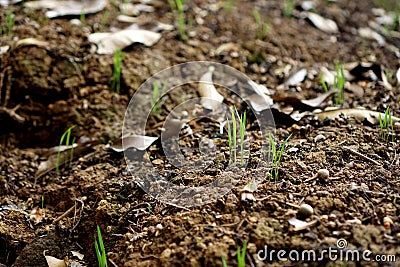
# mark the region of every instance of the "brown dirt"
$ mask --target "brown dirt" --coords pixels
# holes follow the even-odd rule
[[[43,251],[47,250],[46,255],[78,261],[70,253],[77,250],[84,255],[81,266],[97,266],[93,244],[97,224],[102,230],[109,266],[222,266],[222,256],[230,266],[237,266],[237,249],[247,242],[246,266],[282,265],[283,261],[261,262],[256,253],[267,245],[269,249],[313,249],[319,251],[329,246],[335,247],[339,237],[347,240],[349,249],[371,250],[373,254],[393,254],[398,258],[395,263],[325,261],[316,263],[291,262],[300,266],[336,266],[340,264],[348,266],[399,266],[400,262],[400,156],[400,128],[395,126],[394,142],[380,139],[378,126],[344,117],[334,120],[319,121],[311,116],[295,124],[288,122],[277,125],[277,139],[280,144],[292,133],[281,162],[278,181],[266,178],[255,193],[256,201],[241,201],[241,188],[255,175],[266,175],[249,167],[236,174],[243,178],[229,193],[210,204],[188,209],[171,206],[155,200],[138,187],[127,171],[123,154],[106,149],[106,145],[120,137],[124,113],[130,98],[138,87],[153,74],[175,64],[198,60],[216,61],[234,67],[268,88],[276,89],[295,69],[308,68],[308,79],[299,85],[278,93],[294,95],[301,99],[314,98],[323,92],[318,76],[319,66],[334,68],[335,59],[344,63],[374,62],[393,74],[400,66],[399,56],[393,50],[400,48],[400,37],[387,36],[385,46],[359,37],[356,30],[375,20],[372,1],[318,1],[315,12],[336,21],[340,32],[331,36],[317,29],[301,16],[284,17],[282,12],[284,1],[257,1],[235,3],[232,11],[223,8],[227,1],[192,1],[186,4],[186,18],[190,23],[187,29],[191,37],[185,42],[179,40],[177,30],[162,32],[162,39],[151,48],[136,44],[124,49],[125,56],[122,66],[122,85],[120,95],[110,91],[113,68],[113,56],[90,53],[92,46],[87,39],[88,33],[97,31],[104,11],[86,17],[83,26],[71,26],[68,18],[46,19],[43,12],[26,11],[21,5],[14,5],[15,21],[12,40],[5,35],[0,38],[0,46],[10,45],[11,49],[1,56],[0,105],[10,110],[17,106],[16,113],[26,119],[22,123],[5,112],[0,112],[0,266],[46,266]],[[400,117],[400,88],[392,78],[392,90],[387,89],[378,82],[362,79],[347,84],[344,107],[362,107],[383,112],[390,106],[394,116]],[[51,147],[58,145],[62,133],[74,124],[73,135],[82,143],[90,141],[90,146],[76,151],[74,160],[60,169],[60,175],[53,170],[36,179],[35,175],[40,163],[49,157]],[[306,202],[314,208],[314,215],[303,220],[317,224],[296,232],[287,221],[298,213],[296,206]],[[223,159],[195,177],[185,176],[178,183],[196,185],[210,182],[228,164]],[[176,18],[166,3],[161,2],[154,12],[139,15],[146,26],[155,21],[173,24]],[[254,6],[261,11],[262,18],[270,23],[268,34],[262,41],[255,38],[257,29],[252,14]],[[193,129],[212,138],[217,128],[210,120],[190,123]],[[159,134],[156,124],[164,119],[175,96],[171,95],[160,115],[147,125],[152,136]],[[117,21],[118,9],[108,3],[109,18],[103,30],[128,26]],[[15,45],[16,41],[32,37],[49,42],[47,47]],[[311,179],[321,167],[329,170],[331,180]],[[162,158],[160,144],[156,142],[149,149],[151,156]],[[232,42],[230,49],[217,55],[215,50],[221,45]],[[0,7],[1,26],[5,28],[6,7]],[[161,173],[176,172],[162,163],[158,168]],[[75,211],[53,223],[55,219],[75,205]],[[41,221],[37,223],[30,213],[39,208]],[[385,228],[383,224],[384,217],[390,217],[393,223]],[[248,133],[255,138],[258,130],[249,126]],[[238,103],[225,94],[227,103]],[[189,88],[187,98],[197,93]],[[357,85],[358,91],[349,90],[350,85]],[[353,152],[355,151],[376,161],[371,161]],[[200,10],[208,13],[202,19]],[[245,110],[246,106],[238,105],[239,110]],[[226,141],[219,143],[226,150]]]

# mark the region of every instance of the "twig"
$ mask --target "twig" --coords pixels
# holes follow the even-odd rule
[[[379,166],[383,166],[380,163],[369,157],[355,150],[348,147],[343,146],[342,148],[348,151],[353,154],[358,156],[375,164]]]
[[[14,107],[15,108],[10,109],[6,107],[0,107],[0,114],[3,113],[7,114],[10,118],[17,122],[21,124],[25,122],[25,118],[16,113],[16,111],[20,106],[20,104],[19,104]]]
[[[69,209],[66,211],[52,222],[53,226],[54,225],[61,220],[67,216],[73,211],[76,210],[77,205],[76,201],[74,205],[75,206],[73,206]],[[86,197],[82,197],[79,201],[82,203],[88,198]]]

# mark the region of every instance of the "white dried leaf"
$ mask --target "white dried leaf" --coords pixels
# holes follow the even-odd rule
[[[129,148],[134,148],[140,150],[146,150],[152,143],[158,139],[158,137],[153,137],[138,135],[133,135],[121,138],[112,145],[109,147],[113,150],[117,152],[122,152]]]
[[[285,85],[289,86],[293,86],[298,84],[304,81],[305,78],[307,74],[307,70],[304,68],[302,69],[301,69],[289,77],[285,83]]]
[[[29,9],[52,9],[46,12],[46,16],[49,18],[53,18],[57,17],[64,16],[76,15],[96,13],[104,9],[107,3],[107,0],[84,0],[80,1],[76,0],[61,1],[57,0],[42,0],[38,1],[30,1],[25,3],[25,7]]]
[[[1,46],[0,49],[0,55],[3,54],[5,54],[10,48],[11,47],[7,45],[5,46]]]
[[[255,92],[255,94],[249,95],[248,99],[251,105],[255,111],[260,112],[264,110],[269,109],[273,104],[273,100],[267,95],[265,94],[269,94],[269,90],[264,86],[254,82],[255,81],[249,80],[248,81],[249,85],[252,87]]]
[[[47,249],[46,251],[43,251],[43,256],[45,257],[48,267],[67,267],[67,266],[64,260],[59,259],[52,256],[46,256]]]
[[[378,33],[367,27],[363,27],[363,28],[358,29],[358,32],[360,36],[366,39],[374,40],[378,42],[378,44],[382,46],[385,45],[386,42],[383,36]]]
[[[335,74],[328,70],[326,67],[322,66],[320,69],[320,74],[327,85],[333,85],[335,80]]]
[[[341,117],[339,116],[353,117],[360,121],[366,120],[372,124],[379,124],[379,116],[384,119],[385,114],[380,112],[368,110],[367,109],[355,108],[347,108],[343,109],[338,109],[325,111],[317,113],[317,116],[320,121],[322,121],[327,118],[330,119],[335,119]],[[400,123],[400,118],[399,118],[392,116],[393,123]]]
[[[397,86],[398,85],[400,85],[400,68],[399,68],[396,73]]]
[[[22,39],[18,41],[17,40],[16,46],[31,45],[33,45],[41,47],[45,47],[49,46],[49,44],[48,42],[39,40],[35,38],[24,38],[26,39]]]
[[[336,33],[338,32],[338,28],[336,23],[333,20],[327,19],[315,13],[309,12],[307,12],[307,17],[315,27],[327,33]]]
[[[112,33],[96,33],[90,34],[88,38],[90,42],[97,44],[98,47],[97,52],[99,54],[112,54],[116,51],[124,48],[134,43],[141,43],[147,46],[151,46],[158,42],[161,37],[161,34],[154,32],[146,30],[138,29],[127,29]]]
[[[79,260],[83,260],[84,256],[85,255],[81,253],[76,251],[71,251],[72,256],[77,257]]]
[[[293,225],[294,227],[294,231],[300,231],[308,228],[315,225],[317,222],[317,220],[314,220],[310,222],[306,222],[298,219],[296,218],[292,218],[288,220],[289,224]]]
[[[198,89],[199,93],[202,98],[201,100],[201,104],[204,108],[212,110],[216,110],[220,105],[223,102],[224,98],[221,94],[220,95],[213,84],[212,75],[215,68],[212,65],[207,72],[201,77],[199,82]]]

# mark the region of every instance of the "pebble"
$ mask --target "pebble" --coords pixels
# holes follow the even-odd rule
[[[393,223],[392,219],[390,217],[386,216],[383,218],[383,225],[386,229],[390,229],[390,228]]]
[[[320,179],[327,180],[329,177],[329,170],[325,169],[320,169],[317,174],[317,177],[322,178]]]
[[[314,142],[317,143],[317,142],[325,140],[326,138],[324,135],[320,134],[318,135],[314,138]]]
[[[299,207],[298,215],[299,214],[301,216],[306,218],[311,216],[313,213],[313,209],[310,205],[306,204],[301,204]]]

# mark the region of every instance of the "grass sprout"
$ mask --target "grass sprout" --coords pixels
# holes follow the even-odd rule
[[[319,77],[319,79],[325,93],[328,92],[329,89],[328,88],[324,78],[322,74],[320,74]]]
[[[160,86],[158,81],[155,81],[153,84],[153,94],[151,100],[152,109],[151,112],[153,116],[160,114],[162,105],[162,101],[160,99],[158,102],[158,100],[164,93],[166,89],[167,85],[166,81],[165,83],[164,81],[161,89],[160,91]]]
[[[283,13],[285,17],[289,18],[293,15],[292,14],[294,7],[294,0],[285,0],[284,2],[284,6]]]
[[[110,14],[110,13],[107,9],[103,14],[100,21],[99,28],[100,32],[103,29],[109,18]]]
[[[256,38],[261,40],[265,38],[268,34],[269,28],[269,23],[267,22],[263,22],[260,15],[259,11],[255,8],[253,10],[253,16],[257,26],[256,37]]]
[[[247,241],[245,241],[242,248],[238,247],[237,251],[237,255],[238,267],[245,267],[246,263],[245,262],[246,251],[247,245]]]
[[[14,15],[13,13],[13,9],[11,8],[10,7],[9,11],[6,16],[6,25],[7,35],[11,40],[13,33],[13,27],[15,23]]]
[[[97,224],[97,239],[95,235],[95,239],[94,244],[97,258],[98,264],[99,267],[107,267],[107,260],[105,248],[104,246],[100,228]]]
[[[176,13],[177,13],[178,19],[178,29],[179,35],[181,40],[185,41],[188,37],[186,33],[185,26],[185,16],[183,4],[183,0],[168,0],[168,2],[172,11]]]
[[[335,70],[334,87],[339,91],[335,94],[334,101],[336,105],[342,105],[344,102],[344,91],[345,81],[344,70],[344,66],[337,61],[335,63]]]
[[[387,142],[389,141],[391,135],[391,140],[394,141],[394,129],[393,125],[392,114],[390,108],[391,107],[387,107],[383,119],[379,114],[380,137]]]
[[[57,154],[56,165],[56,173],[59,174],[59,167],[61,163],[62,159],[61,158],[61,147],[63,144],[67,146],[71,146],[70,152],[70,156],[69,160],[70,164],[71,164],[73,157],[74,149],[73,144],[75,141],[75,136],[72,140],[72,143],[71,140],[71,133],[73,128],[75,128],[75,125],[74,125],[70,127],[62,134],[59,144],[59,149]],[[65,143],[64,141],[65,139]]]
[[[274,139],[271,134],[269,137],[270,148],[268,152],[268,161],[272,163],[271,168],[271,176],[274,177],[275,181],[277,181],[279,177],[279,167],[283,153],[285,149],[287,143],[291,136],[291,135],[288,136],[280,147],[281,148],[278,148],[276,143],[275,143]]]
[[[222,263],[222,266],[224,267],[228,267],[226,260],[223,256],[221,259]]]
[[[228,119],[227,121],[228,133],[228,145],[231,157],[232,157],[233,161],[233,165],[236,166],[237,162],[237,121],[239,124],[239,140],[240,148],[241,164],[243,167],[244,163],[244,151],[245,153],[244,146],[246,126],[246,112],[242,113],[244,114],[239,115],[235,107],[234,109],[231,109],[231,115],[232,119],[231,124]],[[238,120],[235,118],[238,117]]]
[[[114,55],[114,67],[112,83],[111,87],[113,91],[119,94],[120,93],[121,81],[121,64],[123,60],[124,56],[120,49],[116,51]]]

